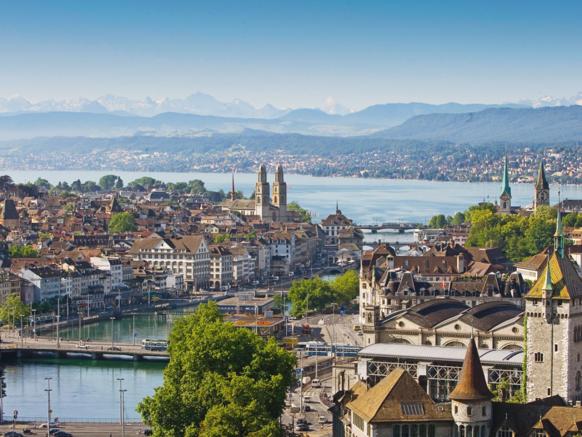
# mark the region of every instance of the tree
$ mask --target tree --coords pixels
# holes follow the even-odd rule
[[[348,270],[343,274],[335,278],[332,283],[331,286],[336,295],[337,303],[345,303],[350,301],[357,297],[359,293],[359,276],[357,270]]]
[[[452,218],[452,219],[450,222],[450,224],[457,226],[463,224],[465,221],[465,215],[461,212],[457,212]]]
[[[125,212],[114,213],[111,217],[108,228],[110,233],[119,233],[132,232],[137,230],[134,216],[129,212],[123,211]]]
[[[35,186],[43,188],[47,190],[50,190],[52,186],[49,182],[48,180],[38,177],[34,183]]]
[[[12,293],[6,297],[5,301],[0,307],[0,320],[7,324],[12,324],[10,325],[15,326],[16,321],[21,317],[25,317],[29,315],[30,310],[28,306],[21,301],[20,295],[16,293]]]
[[[294,201],[290,203],[287,206],[288,211],[292,211],[298,213],[299,216],[302,222],[309,223],[311,223],[311,218],[312,220],[311,214],[309,211],[301,207],[297,202]]]
[[[446,226],[447,225],[447,221],[446,217],[442,214],[440,214],[432,217],[429,222],[428,226],[431,228],[442,228]]]
[[[118,180],[120,180],[119,176],[113,175],[103,175],[99,180],[98,185],[105,191],[111,191],[116,185]]]
[[[309,311],[321,311],[329,304],[335,301],[335,296],[329,282],[315,276],[314,278],[297,280],[293,281],[289,290],[288,296],[291,303],[291,314],[298,317],[304,315]]]
[[[150,190],[156,186],[164,185],[163,184],[162,182],[150,177],[146,176],[144,176],[133,181],[128,184],[129,187],[142,187],[146,190]]]
[[[14,183],[12,179],[9,175],[3,175],[1,176],[0,177],[0,191],[5,192],[13,190],[14,186]]]
[[[189,190],[190,188],[190,193],[195,194],[203,194],[207,192],[207,190],[204,182],[198,179],[196,179],[188,182]]]
[[[124,183],[121,177],[118,177],[115,183],[115,189],[119,190],[123,189],[124,185]]]
[[[35,248],[30,245],[20,245],[16,244],[9,247],[9,254],[11,258],[35,258],[39,256],[38,252]]]
[[[152,427],[154,435],[159,437],[238,436],[274,436],[280,433],[277,420],[283,410],[286,393],[294,378],[295,357],[278,346],[273,338],[266,341],[249,330],[234,327],[231,323],[224,323],[216,303],[201,304],[194,314],[180,318],[175,323],[170,335],[169,346],[170,361],[164,371],[163,384],[155,390],[154,395],[143,400],[137,408],[145,422]]]

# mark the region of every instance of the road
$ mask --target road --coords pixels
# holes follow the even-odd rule
[[[118,423],[74,423],[70,422],[60,424],[58,428],[69,433],[76,437],[80,436],[85,437],[122,437],[121,425]],[[37,423],[30,423],[26,424],[16,424],[15,431],[20,432],[24,429],[29,429],[35,435],[41,437],[47,435],[47,430],[39,428]],[[125,436],[131,436],[144,435],[144,430],[147,428],[144,424],[125,424]],[[12,430],[11,424],[0,425],[0,434]]]

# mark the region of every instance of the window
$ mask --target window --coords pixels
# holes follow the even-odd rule
[[[401,403],[401,410],[403,415],[408,416],[419,416],[424,415],[424,405],[420,403]]]
[[[543,354],[544,353],[538,352],[537,351],[534,355],[534,361],[537,363],[542,363],[544,361]]]
[[[497,431],[496,436],[497,437],[513,437],[514,434],[510,427],[504,426]]]
[[[554,347],[554,351],[557,352],[558,350],[558,344],[555,344]]]
[[[482,416],[486,416],[487,414],[487,410],[486,406],[483,406],[482,409]]]
[[[580,371],[577,371],[575,379],[576,386],[576,390],[580,390],[582,387],[582,375]]]
[[[352,421],[354,425],[358,428],[363,431],[364,429],[364,420],[359,416],[356,413],[352,412]]]
[[[469,406],[467,408],[467,415],[470,416],[472,415],[472,408],[473,407]]]

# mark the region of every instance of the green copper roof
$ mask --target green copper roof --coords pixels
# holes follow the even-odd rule
[[[545,282],[543,287],[542,290],[545,291],[550,292],[547,294],[551,295],[553,291],[551,276],[550,260],[550,256],[548,255],[547,261],[546,265],[547,265],[545,273]]]
[[[509,183],[508,163],[507,156],[505,156],[504,167],[502,183],[502,195],[505,194],[511,197],[511,189]]]
[[[544,166],[544,162],[542,159],[539,164],[539,166],[536,180],[535,187],[538,189],[549,189],[549,185],[546,178],[545,173]]]

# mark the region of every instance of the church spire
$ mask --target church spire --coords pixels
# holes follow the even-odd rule
[[[232,173],[232,177],[231,196],[231,200],[234,201],[236,200],[235,181],[235,168],[233,168]]]
[[[562,221],[561,217],[560,204],[558,204],[557,216],[556,221],[556,229],[554,235],[554,249],[559,257],[562,258],[564,257],[564,251],[565,247],[563,227]]]
[[[553,293],[553,287],[551,279],[551,274],[550,261],[551,257],[549,249],[548,252],[546,264],[545,281],[544,285],[542,289],[544,295],[548,298],[552,297]]]
[[[504,163],[504,167],[502,181],[502,196],[505,194],[511,198],[511,189],[509,183],[509,177],[508,162],[507,155],[505,155]]]
[[[544,163],[543,159],[541,160],[540,161],[538,171],[535,184],[535,188],[538,190],[545,190],[549,189],[549,185],[547,180],[546,177],[544,167]]]

